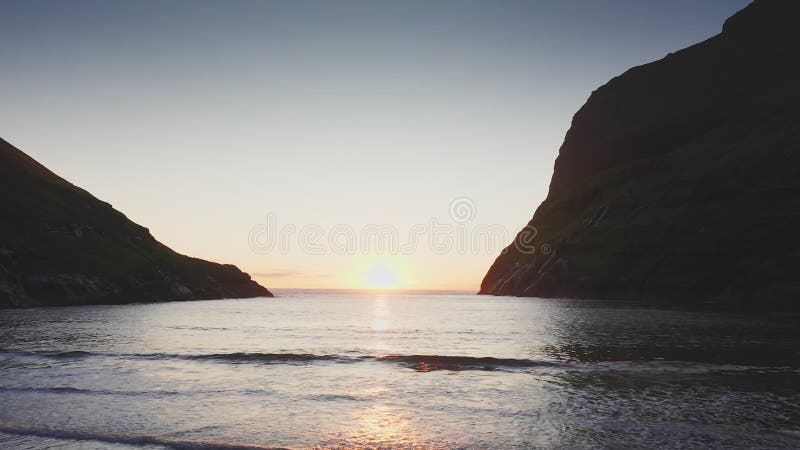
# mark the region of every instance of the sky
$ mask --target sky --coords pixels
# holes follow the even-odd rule
[[[545,198],[556,155],[573,115],[595,89],[625,71],[717,34],[726,18],[749,3],[743,0],[612,1],[608,0],[500,1],[135,1],[0,1],[0,135],[58,174],[113,205],[174,250],[197,257],[236,265],[269,288],[388,288],[477,290],[488,267]]]

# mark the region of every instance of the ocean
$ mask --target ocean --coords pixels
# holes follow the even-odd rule
[[[277,290],[276,298],[9,310],[0,310],[0,448],[181,448],[443,448],[482,449],[549,448],[799,448],[800,442],[800,322],[797,315],[761,315],[672,310],[620,302],[477,296],[463,293],[381,293],[334,291]]]

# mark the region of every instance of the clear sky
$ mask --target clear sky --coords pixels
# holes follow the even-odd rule
[[[63,177],[107,201],[177,251],[211,260],[236,264],[267,286],[349,288],[380,285],[428,289],[476,289],[500,248],[471,245],[475,228],[494,224],[506,230],[508,241],[528,220],[546,193],[556,153],[573,115],[593,90],[632,66],[643,64],[718,33],[725,18],[748,4],[747,0],[613,1],[292,1],[203,2],[199,1],[0,2],[0,135]],[[371,225],[391,225],[404,249],[379,248],[362,238]],[[453,248],[431,248],[430,219],[452,227]],[[279,238],[285,226],[296,227],[283,248],[270,248],[269,232]],[[343,250],[331,244],[331,234],[341,243],[354,239],[354,249]],[[415,247],[409,234],[417,224],[425,225]],[[458,247],[460,229],[465,232],[467,245]]]

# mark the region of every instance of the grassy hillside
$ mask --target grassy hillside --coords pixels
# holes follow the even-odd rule
[[[106,203],[59,177],[5,141],[0,140],[0,210],[2,217],[0,224],[0,307],[8,307],[205,299],[213,298],[271,296],[269,292],[232,265],[222,265],[178,254],[154,239],[147,229],[134,223]]]
[[[576,115],[557,159],[548,197],[536,211],[530,224],[538,230],[534,244],[549,244],[555,251],[549,255],[521,253],[518,240],[496,259],[482,283],[481,293],[532,296],[623,299],[677,303],[725,303],[742,307],[798,308],[800,273],[796,261],[800,254],[800,240],[795,236],[800,223],[800,82],[800,38],[792,23],[800,10],[800,3],[759,0],[728,20],[719,36],[650,64],[632,69],[597,90]]]

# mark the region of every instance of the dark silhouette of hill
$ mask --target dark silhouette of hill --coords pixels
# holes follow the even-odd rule
[[[273,295],[234,266],[219,264],[179,254],[154,239],[147,229],[131,221],[108,204],[61,178],[4,140],[0,139],[0,292],[0,307],[54,306],[226,298],[268,297]]]
[[[521,252],[521,234],[496,260],[483,280],[480,293],[501,295],[623,299],[676,303],[718,302],[739,307],[798,308],[800,296],[800,100],[800,3],[786,0],[757,0],[727,20],[720,34],[650,64],[632,68],[595,91],[574,117],[556,161],[548,195],[529,223],[538,231],[532,245],[549,244],[553,251],[548,254]]]

